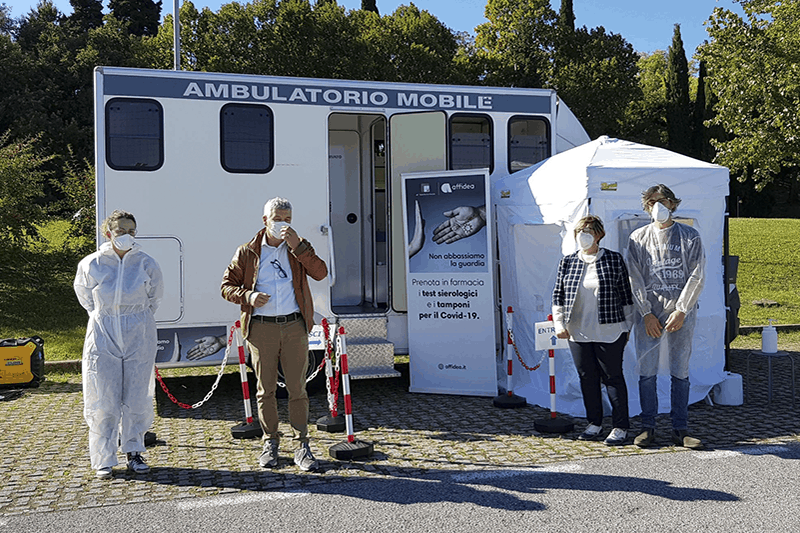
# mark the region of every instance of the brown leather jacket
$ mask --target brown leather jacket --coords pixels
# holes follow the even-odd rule
[[[262,228],[250,242],[242,245],[237,249],[231,263],[224,273],[221,288],[222,297],[231,302],[240,305],[243,338],[248,338],[250,318],[254,308],[248,302],[248,298],[253,291],[258,275],[261,251],[261,246],[266,228]],[[296,250],[289,249],[289,260],[296,299],[308,331],[314,326],[313,300],[307,279],[307,275],[318,282],[329,274],[325,262],[315,254],[314,249],[308,241],[302,239]]]

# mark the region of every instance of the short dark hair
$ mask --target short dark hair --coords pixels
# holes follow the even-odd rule
[[[597,237],[598,235],[598,243],[605,235],[604,226],[600,217],[595,215],[588,215],[581,218],[576,225],[574,231],[575,238],[582,230],[587,228],[592,230]]]
[[[659,194],[672,202],[673,206],[672,211],[675,211],[682,200],[678,199],[670,188],[663,184],[659,184],[649,188],[642,192],[642,196],[641,200],[643,209],[647,212],[647,204],[654,195]]]

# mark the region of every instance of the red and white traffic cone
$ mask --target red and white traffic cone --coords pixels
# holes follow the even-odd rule
[[[512,368],[514,348],[513,333],[513,310],[511,306],[508,306],[506,315],[507,335],[506,360],[507,360],[507,393],[496,396],[493,400],[493,406],[500,408],[516,408],[525,407],[527,403],[526,399],[517,395],[513,394],[512,377]]]
[[[352,406],[350,391],[349,373],[347,361],[347,353],[344,327],[340,327],[338,337],[340,352],[342,379],[342,383],[344,392],[345,418],[347,430],[347,441],[338,443],[330,447],[329,453],[334,459],[341,460],[348,460],[368,456],[372,454],[374,450],[372,443],[367,442],[356,439],[354,435],[353,423]]]
[[[263,435],[263,431],[258,421],[253,419],[252,409],[250,400],[249,385],[246,364],[244,341],[241,330],[241,321],[236,321],[235,326],[237,335],[240,375],[243,394],[245,417],[245,421],[232,427],[231,431],[233,438],[242,439],[259,438]]]
[[[550,417],[546,419],[542,419],[534,421],[534,426],[535,430],[545,433],[567,433],[573,431],[574,427],[574,423],[563,419],[558,419],[556,408],[555,368],[555,363],[554,350],[550,349],[548,352],[550,380],[550,396],[551,410]],[[548,315],[548,322],[553,320],[552,315]]]

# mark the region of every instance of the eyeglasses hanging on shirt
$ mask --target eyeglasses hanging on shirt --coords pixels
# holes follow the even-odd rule
[[[286,272],[282,267],[281,262],[277,259],[273,259],[275,260],[270,261],[270,263],[278,272],[278,276],[281,278],[287,278],[288,276]]]

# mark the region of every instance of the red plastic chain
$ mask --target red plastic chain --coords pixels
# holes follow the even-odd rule
[[[207,400],[208,400],[216,387],[220,377],[218,374],[217,382],[213,385],[212,389],[201,402],[193,405],[180,402],[175,397],[169,390],[162,378],[157,367],[154,367],[156,379],[158,380],[163,391],[173,403],[184,409],[194,409],[199,407]],[[230,349],[236,327],[235,325],[231,327],[228,339],[227,349]],[[223,369],[228,355],[228,350],[226,351],[222,365]]]
[[[529,367],[523,360],[514,339],[513,332],[508,328],[508,334],[513,346],[518,359],[521,364],[525,368],[530,371],[534,371],[540,367],[544,359],[543,357],[540,362],[533,367]]]
[[[326,346],[326,352],[329,358],[333,361],[333,345],[330,334],[330,327],[326,319],[322,324],[324,331]],[[333,389],[331,392],[333,399],[334,409],[338,404],[338,393],[340,372],[337,364],[334,368],[334,380]]]

